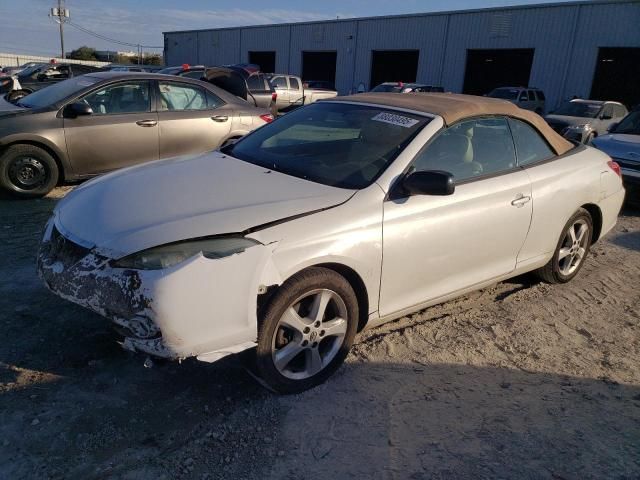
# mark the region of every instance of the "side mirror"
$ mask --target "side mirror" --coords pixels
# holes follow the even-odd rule
[[[64,107],[63,112],[63,118],[76,118],[80,116],[85,116],[93,114],[93,110],[87,103],[83,102],[76,102],[68,104]]]
[[[405,194],[410,196],[417,195],[425,195],[444,196],[453,194],[455,190],[455,185],[452,174],[445,171],[434,170],[432,171],[419,171],[411,173],[402,180],[401,186]]]
[[[619,123],[620,122],[614,122],[607,128],[607,132],[611,132],[609,133],[615,132],[616,129]]]

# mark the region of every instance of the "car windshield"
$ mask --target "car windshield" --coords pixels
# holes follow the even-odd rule
[[[504,88],[496,88],[488,94],[488,97],[503,99],[512,100],[517,99],[519,91],[518,89]]]
[[[370,91],[375,92],[387,92],[398,93],[402,91],[403,87],[398,85],[384,84],[382,84],[375,87],[375,88]]]
[[[631,134],[640,135],[640,109],[629,114],[622,120],[620,122],[612,132],[612,133],[627,134]]]
[[[595,118],[601,109],[602,105],[598,103],[579,102],[571,101],[572,102],[567,102],[560,106],[553,114],[556,115],[590,118]]]
[[[223,152],[247,162],[290,175],[326,185],[351,189],[361,189],[372,183],[393,161],[422,128],[429,122],[429,118],[414,114],[391,110],[386,108],[344,103],[321,102],[296,110],[257,130],[230,146],[224,148]]]
[[[27,108],[42,108],[54,105],[77,92],[98,82],[101,79],[87,75],[83,75],[62,81],[30,94],[18,101],[16,105]]]

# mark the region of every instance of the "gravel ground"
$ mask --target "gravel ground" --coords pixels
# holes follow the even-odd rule
[[[359,335],[345,367],[324,385],[298,396],[276,397],[259,387],[233,358],[210,365],[187,360],[181,364],[156,362],[150,369],[143,365],[145,358],[122,351],[107,321],[48,293],[35,274],[34,257],[41,230],[57,200],[71,187],[64,187],[43,199],[28,201],[0,199],[0,327],[5,341],[0,344],[0,479],[217,479],[361,478],[382,479],[496,478],[533,479],[640,479],[640,209],[626,207],[615,230],[597,245],[580,275],[569,285],[549,286],[524,275]]]

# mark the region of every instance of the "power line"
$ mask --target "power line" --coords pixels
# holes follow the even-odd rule
[[[104,35],[94,32],[71,21],[67,20],[65,23],[72,26],[77,29],[87,34],[106,41],[125,46],[135,47],[139,48],[158,49],[164,49],[164,46],[155,46],[145,45],[134,43],[126,42],[108,37]]]

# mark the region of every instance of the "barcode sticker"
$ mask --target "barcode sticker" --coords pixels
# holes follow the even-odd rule
[[[372,120],[400,126],[407,128],[409,128],[415,125],[420,122],[418,120],[400,115],[382,112],[372,117]]]

